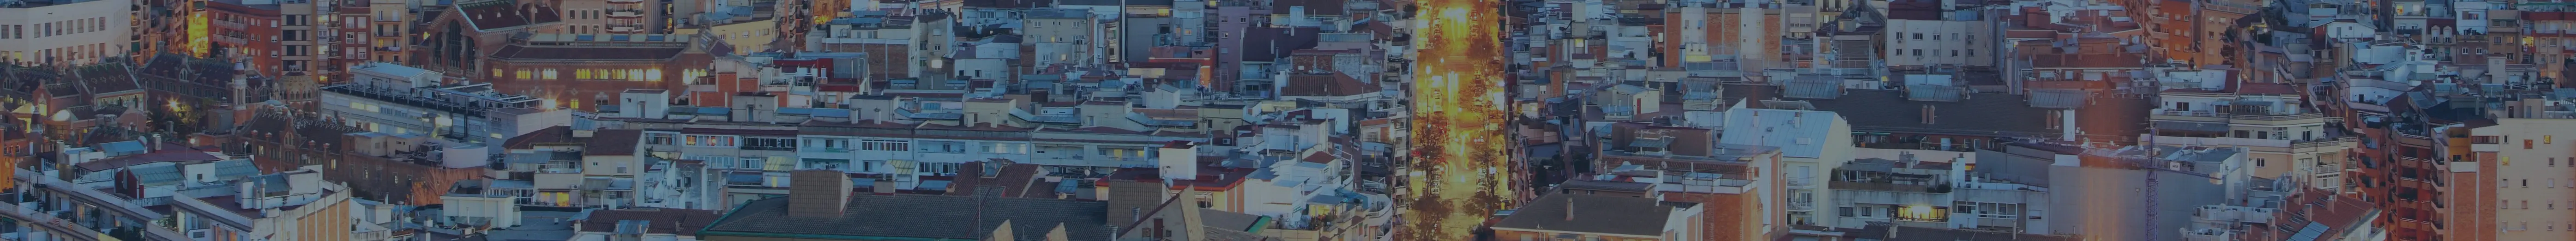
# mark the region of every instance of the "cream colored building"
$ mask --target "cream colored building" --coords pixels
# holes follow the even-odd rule
[[[2496,120],[2492,126],[2470,125],[2471,151],[2478,154],[2479,161],[2493,161],[2492,170],[2472,170],[2489,173],[2497,182],[2491,190],[2460,190],[2452,193],[2464,195],[2492,194],[2500,206],[2491,222],[2502,224],[2494,240],[2562,240],[2576,236],[2576,139],[2567,144],[2556,144],[2557,135],[2576,138],[2576,119],[2531,119],[2509,118]],[[2461,222],[2486,221],[2472,219]]]
[[[2174,90],[2163,93],[2158,108],[2151,112],[2151,125],[2158,130],[2140,137],[2160,145],[2201,145],[2245,148],[2252,176],[2262,178],[2290,178],[2320,189],[2339,190],[2343,187],[2345,151],[2357,144],[2357,138],[2344,136],[2326,128],[2328,118],[2322,114],[2300,108],[2305,100],[2296,95],[2220,93],[2206,91]]]
[[[131,15],[127,14],[133,0],[98,0],[84,1],[72,0],[53,3],[22,3],[15,5],[0,5],[0,62],[36,64],[51,62],[60,65],[85,65],[98,63],[102,58],[124,56],[132,43]]]
[[[1727,111],[1719,142],[1725,144],[1771,146],[1780,148],[1783,180],[1783,201],[1788,223],[1794,225],[1834,225],[1839,217],[1840,207],[1834,207],[1834,195],[1821,183],[1832,177],[1831,171],[1852,160],[1856,149],[1848,121],[1834,112],[1817,111],[1739,108]]]

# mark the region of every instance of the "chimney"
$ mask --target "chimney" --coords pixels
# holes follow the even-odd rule
[[[829,170],[801,170],[792,173],[788,207],[792,217],[838,218],[842,216],[851,197],[852,182],[842,172]]]
[[[1574,221],[1575,217],[1575,207],[1573,199],[1569,197],[1570,198],[1565,199],[1564,217],[1565,221]]]
[[[873,193],[879,195],[893,195],[896,188],[896,182],[890,179],[876,179],[872,188]]]

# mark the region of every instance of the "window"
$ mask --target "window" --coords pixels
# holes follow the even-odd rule
[[[744,138],[744,142],[741,148],[748,150],[769,150],[790,151],[794,150],[795,139],[777,138]]]
[[[1023,143],[984,143],[982,150],[987,153],[1004,154],[1025,154],[1027,151],[1027,144]]]
[[[1921,40],[1924,39],[1924,35],[1920,33],[1915,33],[1911,34],[1911,39],[1917,40]]]
[[[923,145],[919,151],[923,152],[940,153],[963,153],[965,146],[962,142],[946,141],[922,141]]]
[[[2261,158],[2254,158],[2254,162],[2256,167],[2267,167],[2269,162],[2265,159]]]
[[[1212,208],[1214,203],[1212,198],[1213,196],[1209,193],[1204,192],[1195,193],[1195,197],[1199,208]]]
[[[954,174],[956,169],[959,165],[959,163],[946,163],[924,162],[920,162],[918,171],[920,172],[938,174]]]
[[[866,140],[860,141],[860,149],[870,151],[910,151],[909,142],[903,141]]]
[[[716,147],[737,147],[739,143],[736,142],[738,137],[734,136],[700,135],[684,135],[684,145],[693,146]]]
[[[1839,216],[1844,217],[1854,217],[1855,213],[1854,208],[1850,207],[1839,207]]]

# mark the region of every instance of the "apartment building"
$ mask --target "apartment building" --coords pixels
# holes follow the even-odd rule
[[[1912,158],[1894,160],[1870,158],[1852,160],[1833,170],[1827,185],[1834,194],[1845,198],[1835,199],[1833,205],[1840,216],[1830,226],[1845,227],[1864,227],[1871,223],[1892,223],[1898,226],[1949,228],[1953,206],[1949,205],[1954,188],[1953,171],[1958,160],[1928,161]]]
[[[862,59],[868,68],[864,80],[873,81],[912,77],[910,67],[919,64],[905,61],[910,59],[914,19],[910,16],[894,16],[882,11],[855,11],[852,16],[834,19],[828,22],[816,25],[817,31],[812,31],[807,37],[805,50],[850,53],[857,53],[867,57]],[[1030,39],[1043,40],[1051,38],[1036,37],[1034,31]]]
[[[562,33],[569,34],[611,35],[618,34],[655,34],[670,33],[668,23],[660,20],[667,19],[668,2],[659,0],[577,0],[557,2],[559,7],[554,9],[563,20]]]
[[[401,63],[411,61],[407,50],[412,49],[415,38],[409,37],[414,32],[412,28],[420,13],[410,1],[392,0],[369,0],[365,2],[367,11],[362,22],[364,27],[362,42],[367,51],[359,51],[367,61]]]
[[[2345,151],[2358,143],[2357,138],[2347,137],[2344,130],[2327,128],[2330,119],[2315,111],[2292,85],[2236,82],[2229,88],[2215,91],[2200,89],[2171,89],[2163,92],[2161,102],[2150,119],[2156,132],[2140,136],[2160,144],[2229,146],[2249,149],[2251,176],[2267,178],[2286,177],[2319,189],[2336,190],[2344,189]]]
[[[37,1],[18,1],[0,6],[0,63],[31,65],[71,66],[96,64],[109,57],[125,57],[133,42],[132,14],[128,14],[130,7],[135,6],[134,0],[41,0]]]
[[[242,236],[274,239],[315,240],[350,240],[353,236],[350,231],[355,222],[350,213],[357,206],[351,197],[353,190],[334,182],[325,182],[320,169],[308,168],[246,178],[234,185],[237,189],[232,195],[220,196],[194,197],[204,202],[247,217],[254,228]]]
[[[1852,126],[1837,113],[1824,111],[1741,108],[1725,112],[1725,124],[1720,130],[1719,144],[1752,145],[1779,147],[1781,164],[1780,175],[1784,175],[1785,191],[1779,199],[1786,200],[1787,225],[1834,225],[1842,214],[1839,207],[1828,206],[1836,199],[1836,194],[1820,184],[1833,178],[1833,172],[1851,159],[1854,147]]]
[[[1955,67],[1974,66],[1993,66],[1998,53],[1993,42],[1999,40],[1992,22],[1973,17],[1977,14],[1962,14],[1957,11],[1976,11],[1971,9],[1955,9],[1941,1],[1925,0],[1889,1],[1883,38],[1886,65],[1895,68]]]
[[[1802,207],[1782,205],[1813,205],[1813,200],[1792,200],[1784,188],[1791,181],[1806,182],[1814,180],[1786,178],[1782,175],[1763,175],[1784,168],[1780,148],[1765,146],[1714,143],[1714,131],[1699,128],[1652,126],[1636,123],[1618,123],[1611,126],[1612,138],[1590,170],[1617,176],[1611,180],[1575,179],[1559,187],[1566,189],[1583,188],[1576,182],[1591,182],[1635,186],[1624,190],[1594,190],[1590,192],[1631,193],[1635,196],[1700,204],[1705,212],[1695,229],[1703,235],[1695,240],[1764,240],[1784,235],[1791,225],[1786,221],[1793,217],[1783,211],[1805,212],[1814,210],[1813,206]]]
[[[224,55],[249,63],[249,69],[263,76],[318,75],[338,71],[327,67],[331,48],[329,44],[336,36],[328,33],[331,25],[324,24],[337,18],[330,14],[336,8],[333,1],[287,0],[252,0],[230,1],[205,1],[213,26],[210,30],[214,44],[230,51]]]
[[[2462,177],[2454,180],[2452,203],[2464,204],[2473,202],[2481,204],[2494,203],[2493,214],[2473,213],[2446,213],[2453,223],[2495,223],[2497,228],[2488,230],[2452,229],[2453,232],[2495,232],[2496,240],[2528,240],[2560,238],[2576,235],[2576,202],[2570,198],[2576,196],[2576,170],[2576,158],[2568,157],[2576,152],[2576,144],[2555,144],[2555,135],[2576,135],[2576,131],[2564,127],[2576,124],[2576,119],[2501,118],[2488,121],[2471,121],[2455,128],[2467,128],[2467,153],[2449,152],[2450,156],[2462,158],[2449,161],[2453,175]]]
[[[429,136],[469,144],[495,144],[507,138],[549,126],[570,125],[572,121],[571,110],[555,109],[543,100],[521,95],[502,94],[499,88],[490,83],[448,84],[441,73],[422,69],[385,63],[365,63],[348,69],[353,79],[343,84],[322,87],[322,113],[334,116],[343,124],[372,132],[399,135],[407,134]]]
[[[689,36],[648,34],[642,35],[550,34],[539,33],[520,36],[515,42],[476,52],[490,54],[476,57],[473,61],[483,68],[483,75],[470,78],[487,82],[500,93],[526,96],[554,103],[550,108],[582,110],[595,110],[622,91],[629,89],[686,89],[688,83],[702,77],[713,76],[708,66],[716,61],[701,43],[694,43]],[[431,67],[421,67],[454,76],[454,73]]]

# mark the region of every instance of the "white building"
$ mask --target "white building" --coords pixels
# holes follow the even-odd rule
[[[1847,121],[1834,112],[1793,110],[1739,108],[1727,111],[1725,124],[1721,128],[1720,144],[1772,146],[1780,148],[1785,184],[1785,194],[1790,224],[1827,225],[1840,214],[1835,207],[1818,207],[1819,202],[1829,204],[1836,200],[1833,193],[1826,190],[1821,183],[1832,177],[1827,172],[1840,168],[1842,164],[1849,161],[1854,148],[1851,128]]]
[[[545,100],[519,95],[499,94],[490,83],[443,84],[439,73],[422,69],[385,63],[369,63],[350,67],[353,80],[345,84],[322,87],[321,96],[323,113],[347,125],[373,132],[397,135],[408,134],[430,135],[461,143],[494,143],[509,137],[548,127],[571,125],[571,110],[557,109]]]
[[[126,56],[126,50],[132,48],[132,15],[128,13],[133,6],[133,0],[55,0],[21,1],[0,1],[0,62],[33,64],[52,63],[59,65],[84,65],[98,63],[102,58]]]
[[[1952,21],[1940,19],[1904,19],[1891,17],[1885,25],[1884,59],[1889,66],[1992,66],[1997,53],[1994,48],[1999,36],[1986,21]]]

